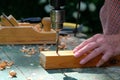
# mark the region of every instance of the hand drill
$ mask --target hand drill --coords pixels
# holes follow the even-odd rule
[[[59,39],[59,31],[63,28],[63,24],[65,16],[64,6],[65,4],[65,0],[50,0],[50,4],[52,7],[52,11],[51,9],[50,16],[51,20],[52,28],[56,30],[56,38],[57,36],[56,41],[56,52],[58,55],[58,51]]]

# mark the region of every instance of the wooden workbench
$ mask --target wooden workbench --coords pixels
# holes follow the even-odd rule
[[[67,69],[61,69],[47,70],[43,69],[40,64],[39,59],[39,55],[40,57],[38,50],[37,53],[35,55],[29,56],[24,53],[20,51],[24,45],[0,45],[0,58],[3,60],[14,61],[14,65],[9,68],[3,69],[5,70],[0,71],[0,80],[27,80],[29,78],[33,78],[30,80],[120,80],[120,67],[114,67],[98,68],[83,68]],[[10,71],[13,70],[17,72],[17,77],[13,78],[10,78],[8,72]],[[37,51],[39,46],[40,45],[25,45],[27,47],[34,47]]]

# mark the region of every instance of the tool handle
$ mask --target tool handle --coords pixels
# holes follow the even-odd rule
[[[47,31],[51,31],[51,22],[50,17],[45,17],[42,19],[43,29],[43,30],[49,32]]]

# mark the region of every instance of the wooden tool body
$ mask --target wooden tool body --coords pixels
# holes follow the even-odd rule
[[[45,18],[43,18],[42,22],[44,22],[43,25],[43,27],[41,23],[36,24],[24,23],[18,23],[18,22],[11,14],[9,17],[3,16],[1,16],[1,20],[0,33],[0,44],[55,44],[56,42],[56,31],[52,29],[51,30],[50,24],[51,26],[50,21],[47,17],[47,19]]]
[[[1,18],[0,34],[0,44],[55,44],[56,42],[56,31],[54,31],[54,30],[50,28],[50,22],[47,18],[47,21],[46,18],[42,20],[44,21],[44,23],[42,27],[41,23],[36,24],[24,23],[20,23],[11,15],[7,17],[2,15]],[[50,29],[48,30],[47,31],[47,26]],[[45,29],[44,27],[45,24]]]
[[[40,44],[47,43],[45,44],[49,43],[47,44],[54,43],[55,43],[56,37],[56,32],[53,30],[52,30],[49,32],[42,31],[42,30],[39,32],[34,29],[34,27],[30,26],[25,26],[27,27],[23,26],[17,27],[19,26],[15,27],[1,27],[0,30],[0,44]]]
[[[92,67],[96,67],[97,62],[99,61],[102,56],[103,55],[100,55],[93,59],[87,63],[83,65],[79,64],[80,60],[81,60],[86,56],[89,54],[87,53],[78,58],[75,58],[73,52],[70,50],[65,51],[67,50],[64,51],[59,51],[59,55],[57,55],[55,51],[42,51],[40,57],[40,64],[46,69],[52,69],[67,68],[77,68]],[[103,65],[104,66],[120,66],[120,56],[115,56],[117,57],[114,57]]]

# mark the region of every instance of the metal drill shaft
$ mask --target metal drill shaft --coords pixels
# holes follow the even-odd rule
[[[59,49],[58,45],[59,47],[59,31],[57,31],[56,34],[57,34],[56,43],[56,53],[59,55],[58,51]]]

